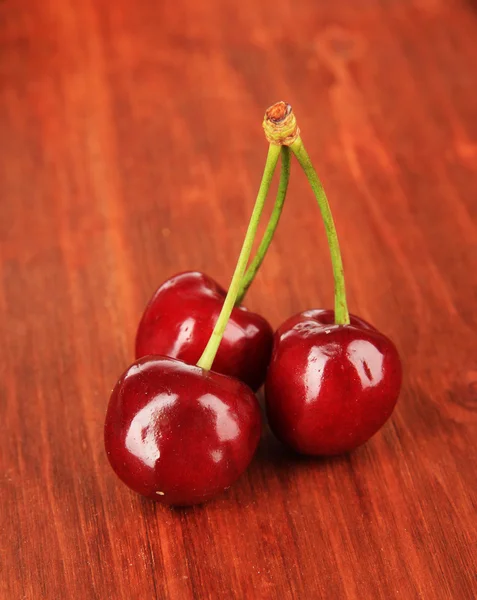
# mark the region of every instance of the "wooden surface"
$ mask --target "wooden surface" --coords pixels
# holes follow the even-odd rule
[[[116,600],[157,599],[474,599],[477,595],[476,473],[477,329],[477,4],[470,0],[203,1],[4,0],[0,4],[0,362],[1,600],[86,599]],[[101,436],[109,390],[132,357],[135,326],[154,287],[178,270],[199,269],[228,285],[267,153],[260,122],[266,107],[280,98],[293,103],[304,139],[328,189],[342,243],[351,308],[393,338],[402,354],[406,374],[401,398],[391,422],[368,444],[348,457],[310,461],[289,455],[266,431],[258,454],[247,474],[226,494],[206,506],[172,511],[135,496],[118,481],[107,463]],[[332,304],[332,283],[324,233],[315,203],[300,171],[294,167],[289,197],[276,240],[246,303],[267,317],[274,326],[296,311]]]

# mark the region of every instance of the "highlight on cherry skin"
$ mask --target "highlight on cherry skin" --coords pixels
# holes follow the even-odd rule
[[[156,354],[180,359],[189,364],[196,364],[212,332],[222,307],[226,294],[225,290],[211,278],[200,272],[191,271],[178,274],[165,281],[155,292],[144,312],[136,334],[136,358]],[[238,378],[249,386],[253,391],[257,391],[264,381],[271,354],[273,341],[273,329],[263,317],[240,306],[233,309],[212,367],[215,372]]]
[[[333,310],[308,310],[288,319],[276,332],[272,357],[265,385],[266,410],[271,429],[281,441],[299,453],[317,456],[334,455],[349,452],[369,440],[389,419],[399,396],[402,376],[401,362],[394,343],[364,320],[350,314],[349,325],[335,325]]]
[[[261,435],[261,415],[256,397],[246,385],[236,379],[197,367],[169,357],[149,356],[138,360],[129,367],[116,384],[109,401],[105,423],[104,436],[106,452],[110,463],[117,476],[135,492],[168,505],[187,506],[204,502],[228,488],[245,471],[252,459]]]

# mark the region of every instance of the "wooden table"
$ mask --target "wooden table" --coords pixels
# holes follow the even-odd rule
[[[0,169],[1,291],[0,295],[1,549],[0,600],[269,599],[474,599],[477,595],[476,475],[477,327],[477,4],[472,0],[223,1],[71,0],[4,0],[0,5]],[[292,102],[306,143],[327,188],[341,238],[351,310],[372,322],[395,341],[403,358],[405,377],[399,405],[385,429],[354,454],[329,460],[306,460],[287,453],[266,429],[257,458],[231,491],[200,508],[172,510],[142,499],[123,486],[110,469],[103,449],[102,428],[108,396],[116,379],[132,359],[135,329],[147,299],[158,284],[179,270],[199,269],[228,285],[258,186],[267,148],[260,125],[266,107],[280,98]],[[276,326],[291,314],[307,308],[332,305],[332,279],[323,227],[307,182],[295,162],[288,200],[278,234],[246,303]]]

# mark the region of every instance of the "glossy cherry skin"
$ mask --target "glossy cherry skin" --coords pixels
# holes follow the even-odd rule
[[[294,450],[307,455],[334,455],[350,451],[367,441],[381,428],[391,415],[399,395],[402,375],[401,363],[396,348],[391,341],[362,319],[352,316],[350,325],[334,326],[334,310],[310,310],[296,315],[285,322],[276,332],[272,357],[265,385],[266,408],[270,426],[275,435]]]
[[[189,364],[196,364],[207,344],[222,307],[227,292],[213,280],[201,272],[186,272],[175,276],[163,283],[157,290],[146,308],[138,328],[136,339],[136,358],[148,355],[157,354],[180,359]],[[212,368],[215,372],[234,377],[246,383],[255,392],[264,381],[273,345],[273,331],[267,321],[261,316],[242,307],[235,307],[232,312]]]
[[[118,381],[111,395],[106,416],[104,434],[106,452],[112,468],[123,482],[137,493],[169,505],[186,506],[204,502],[228,488],[244,471],[250,463],[258,444],[261,432],[261,415],[255,395],[245,384],[233,378],[202,369],[168,357],[150,356],[139,359],[131,365]]]

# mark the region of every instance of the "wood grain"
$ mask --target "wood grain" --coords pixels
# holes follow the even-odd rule
[[[1,556],[0,598],[4,600],[101,599],[385,599],[470,600],[477,596],[477,361],[476,357],[477,297],[477,4],[469,0],[308,0],[176,1],[4,0],[0,3],[0,406]],[[350,456],[323,461],[299,459],[287,453],[266,430],[258,455],[246,475],[226,494],[205,506],[187,510],[169,510],[135,496],[116,479],[106,460],[101,436],[109,390],[132,358],[134,329],[153,288],[173,273],[195,267],[227,285],[237,257],[267,149],[260,126],[264,108],[280,98],[293,104],[308,148],[326,185],[341,236],[351,308],[393,338],[403,357],[406,381],[392,421],[370,442]],[[295,311],[332,304],[332,283],[325,238],[315,203],[299,170],[294,167],[288,201],[278,235],[246,303],[276,326]]]

